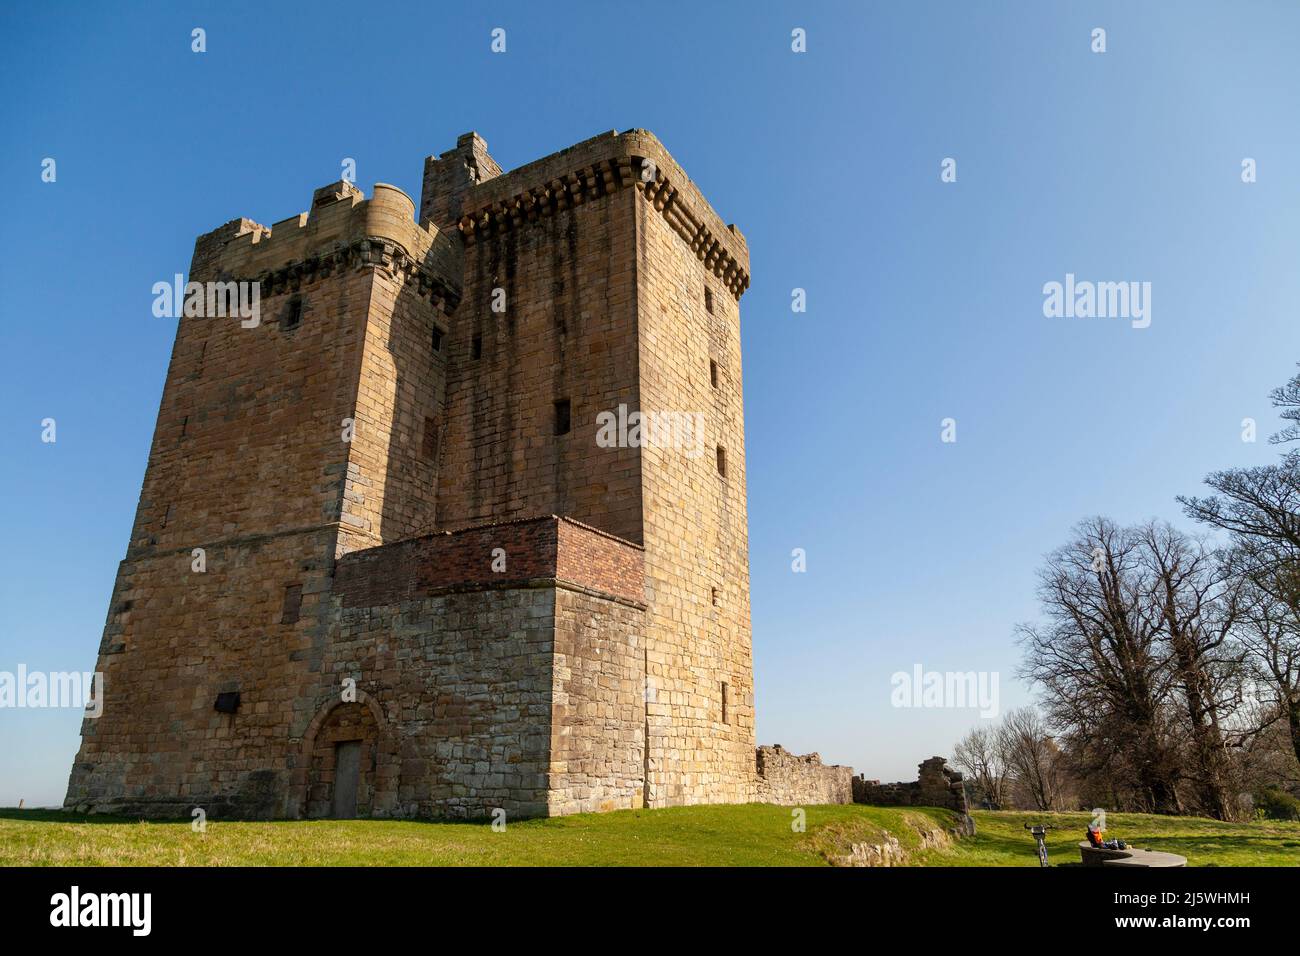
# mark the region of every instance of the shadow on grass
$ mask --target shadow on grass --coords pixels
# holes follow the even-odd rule
[[[161,818],[100,814],[89,814],[59,809],[22,809],[9,807],[0,809],[0,820],[26,823],[61,824],[147,824],[166,825],[189,824],[193,821],[190,817]],[[492,823],[490,816],[478,819],[394,818],[354,818],[350,819],[316,818],[293,819],[289,818],[259,819],[208,816],[208,821],[267,825],[342,824],[378,823],[416,826],[427,825],[446,826],[489,827]],[[516,825],[546,819],[541,817],[527,818],[521,817],[512,822]]]
[[[91,815],[56,809],[34,809],[0,808],[0,820],[11,820],[30,823],[101,823],[116,824],[142,822],[137,819],[128,817],[98,815]]]
[[[977,821],[977,829],[975,837],[964,840],[975,852],[995,854],[1009,858],[1023,858],[1025,865],[1037,865],[1037,845],[1032,836],[1020,837],[1013,835],[1005,835],[995,832],[990,833],[987,827],[981,828]],[[1049,861],[1055,866],[1058,857],[1063,859],[1067,857],[1067,850],[1072,849],[1073,844],[1065,846],[1048,842]],[[1077,849],[1072,850],[1076,858],[1078,854]]]

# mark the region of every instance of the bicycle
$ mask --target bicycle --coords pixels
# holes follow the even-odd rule
[[[1045,836],[1047,831],[1055,828],[1051,826],[1039,824],[1025,824],[1024,829],[1029,830],[1036,839],[1037,843],[1037,853],[1041,867],[1049,867],[1047,848],[1045,842]]]

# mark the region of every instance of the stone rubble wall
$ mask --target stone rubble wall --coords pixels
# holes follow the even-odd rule
[[[853,802],[882,806],[931,806],[949,808],[968,818],[969,813],[962,774],[947,767],[945,758],[936,756],[923,761],[918,768],[918,780],[910,782],[883,783],[860,775],[852,779]]]
[[[756,802],[783,805],[847,804],[853,802],[853,772],[851,767],[822,764],[819,754],[795,755],[786,751],[779,745],[758,747],[756,753]]]
[[[331,668],[335,685],[355,676],[358,689],[376,704],[380,716],[374,741],[366,737],[367,751],[375,754],[374,770],[364,763],[361,802],[372,816],[475,819],[503,809],[508,819],[640,806],[642,750],[641,675],[642,609],[557,585],[445,593],[374,607],[343,607]],[[327,815],[331,770],[327,748],[322,762],[300,767],[293,802],[305,816]],[[321,750],[312,744],[350,704],[333,707],[319,732],[312,727],[306,736],[308,752]],[[338,696],[320,702],[327,709]]]
[[[831,866],[848,867],[887,867],[907,865],[911,861],[913,854],[903,847],[897,837],[884,829],[878,843],[860,842],[850,844],[844,854],[824,853]],[[939,829],[922,828],[917,831],[919,838],[919,851],[950,847],[954,836]]]

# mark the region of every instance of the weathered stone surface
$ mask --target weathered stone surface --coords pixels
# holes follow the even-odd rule
[[[369,199],[348,182],[315,189],[309,210],[266,227],[241,217],[197,239],[189,279],[259,282],[262,320],[254,328],[217,316],[180,318],[132,536],[115,585],[97,667],[105,674],[105,714],[85,723],[66,804],[152,815],[298,816],[331,813],[337,745],[360,742],[360,815],[478,817],[500,808],[517,815],[708,802],[842,796],[839,769],[766,764],[761,788],[755,764],[739,299],[749,284],[748,248],[739,230],[723,224],[685,173],[649,132],[603,135],[504,174],[475,133],[426,164],[420,212],[401,190],[377,183]],[[695,415],[704,430],[686,445],[599,444],[597,415],[628,410]],[[212,702],[222,691],[241,694],[237,713],[216,713]]]
[[[760,802],[792,806],[807,804],[845,804],[853,802],[853,772],[851,766],[823,765],[818,754],[796,755],[788,753],[779,745],[761,747],[757,749],[755,799]]]
[[[847,853],[831,853],[826,856],[832,866],[851,867],[887,867],[905,865],[910,861],[911,855],[892,834],[886,830],[881,832],[880,843],[859,842],[850,844]],[[916,830],[919,843],[917,849],[921,851],[946,848],[952,845],[952,836],[941,829],[922,827]]]
[[[1162,851],[1155,851],[1130,847],[1122,850],[1094,847],[1087,841],[1080,841],[1081,865],[1090,867],[1141,868],[1179,868],[1187,866],[1187,859],[1180,855]]]
[[[852,779],[853,802],[881,806],[928,806],[948,808],[960,814],[959,823],[953,830],[955,835],[973,835],[975,831],[974,819],[970,816],[962,773],[949,769],[945,758],[936,756],[923,761],[918,767],[918,781],[883,784],[876,780],[868,780],[862,774]]]

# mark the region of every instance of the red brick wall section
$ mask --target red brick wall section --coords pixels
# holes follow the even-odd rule
[[[559,580],[637,603],[644,603],[643,555],[639,547],[562,518],[546,517],[482,525],[456,531],[439,533],[349,554],[338,560],[334,589],[345,607],[377,607],[425,597],[441,589],[516,584],[532,580]],[[496,549],[504,550],[504,570],[494,556]]]
[[[591,589],[639,603],[645,603],[644,576],[644,549],[567,519],[561,519],[558,529],[559,537],[556,577],[561,580],[582,585]]]

